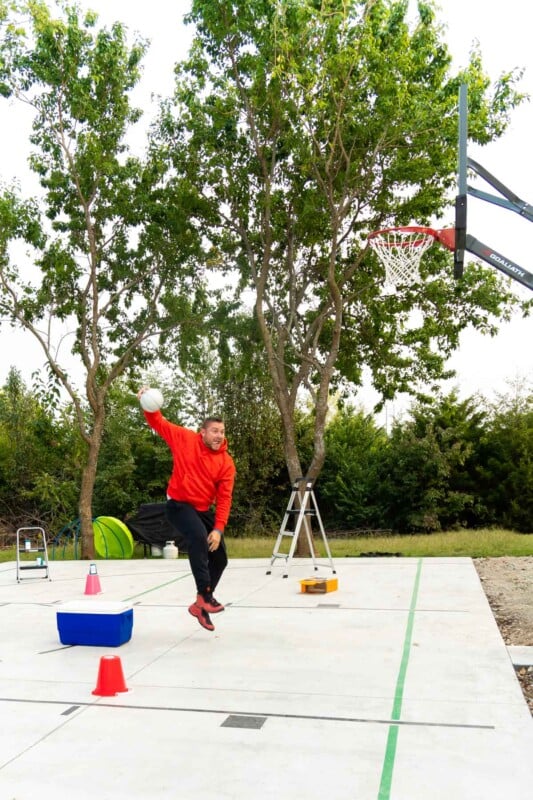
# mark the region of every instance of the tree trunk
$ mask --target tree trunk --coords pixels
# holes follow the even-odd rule
[[[297,450],[293,414],[281,412],[284,437],[284,452],[291,485],[291,490],[297,480],[304,477],[299,456]],[[305,515],[303,522],[304,527],[300,532],[295,551],[295,556],[302,557],[311,557],[307,536],[305,534],[307,529],[312,536],[312,528],[310,524],[309,516]],[[302,483],[302,491],[296,498],[296,507],[299,508],[302,500],[304,486]]]
[[[93,494],[96,477],[98,460],[105,420],[105,410],[103,404],[96,409],[93,428],[90,438],[87,459],[82,475],[79,503],[79,513],[81,528],[81,558],[89,560],[95,558],[94,537],[92,523],[93,518],[92,511]]]

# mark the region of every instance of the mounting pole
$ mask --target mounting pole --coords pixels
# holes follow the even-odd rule
[[[467,204],[467,163],[468,113],[467,88],[466,84],[461,84],[459,92],[459,132],[458,155],[458,193],[455,206],[455,224],[456,234],[454,258],[454,275],[456,279],[462,277],[464,264],[464,252],[466,248]]]

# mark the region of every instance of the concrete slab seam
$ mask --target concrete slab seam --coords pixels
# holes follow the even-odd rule
[[[393,727],[416,728],[422,727],[437,728],[494,731],[496,726],[481,724],[432,722],[409,720],[393,720],[385,718],[343,717],[336,716],[296,714],[276,712],[252,712],[227,709],[180,706],[158,706],[134,704],[112,703],[101,701],[86,702],[80,701],[75,703],[64,700],[50,700],[0,697],[0,702],[11,703],[67,706],[73,710],[80,708],[111,708],[119,710],[152,711],[162,711],[178,713],[208,714],[228,716],[261,718],[270,719],[283,719],[330,722],[336,723],[341,722],[356,724],[393,725]]]
[[[189,571],[169,581],[141,592],[125,598],[123,598],[122,602],[127,602],[139,597],[170,585],[183,579],[190,576],[192,573]]]

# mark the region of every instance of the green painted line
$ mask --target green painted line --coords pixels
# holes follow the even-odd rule
[[[414,617],[418,594],[422,564],[422,559],[419,559],[410,605],[401,661],[396,686],[391,719],[396,721],[400,720],[405,682],[411,647]],[[377,800],[389,800],[391,790],[399,729],[399,725],[391,725],[389,728],[379,791]]]
[[[144,595],[165,587],[183,579],[190,576],[193,573],[188,572],[170,581],[169,581],[142,592],[123,599],[122,603],[123,602],[129,601]]]

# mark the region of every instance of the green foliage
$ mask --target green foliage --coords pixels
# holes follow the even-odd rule
[[[380,457],[387,445],[386,432],[377,426],[373,417],[362,412],[349,409],[339,409],[328,425],[326,432],[327,455],[317,490],[322,515],[329,527],[342,529],[379,528],[385,527],[383,511],[379,506],[379,475]]]
[[[328,455],[316,491],[325,526],[330,530],[387,529],[403,532],[424,532],[497,525],[528,533],[531,529],[531,468],[533,449],[532,395],[523,392],[490,406],[477,400],[459,401],[454,394],[415,406],[405,420],[396,424],[388,437],[369,415],[350,409],[338,409],[326,429]],[[19,524],[42,524],[52,534],[79,515],[76,507],[86,447],[73,423],[72,408],[56,413],[39,401],[13,368],[0,392],[0,523],[14,531]],[[238,468],[233,508],[228,533],[239,536],[277,533],[288,498],[289,483],[283,461],[282,434],[265,374],[242,374],[238,349],[234,350],[232,364],[210,374],[215,408],[225,416],[230,449]],[[146,502],[163,502],[172,461],[167,447],[146,425],[136,397],[136,388],[142,382],[160,386],[166,398],[165,413],[172,420],[193,427],[187,411],[187,391],[193,397],[192,375],[169,379],[156,372],[145,379],[118,380],[109,393],[107,418],[94,494],[94,512],[123,518]],[[298,445],[304,457],[313,447],[313,417],[300,411],[298,418]]]
[[[147,47],[143,41],[128,42],[123,24],[99,27],[94,12],[83,14],[77,6],[62,3],[57,19],[43,2],[32,0],[9,12],[0,41],[0,82],[3,94],[29,104],[34,112],[30,165],[38,178],[43,192],[39,204],[20,197],[13,187],[0,191],[0,312],[3,320],[30,330],[41,346],[47,362],[49,385],[43,394],[57,404],[60,388],[70,399],[79,431],[86,445],[80,492],[80,513],[87,558],[92,545],[91,506],[99,452],[105,423],[107,393],[115,380],[129,369],[144,365],[156,355],[160,342],[172,347],[181,362],[201,328],[205,311],[203,277],[196,267],[202,236],[188,225],[188,185],[175,176],[170,193],[162,191],[164,167],[156,150],[149,148],[145,158],[132,157],[125,140],[142,113],[131,104],[130,93],[139,80],[141,60]],[[68,343],[76,365],[73,378],[62,356]]]
[[[70,510],[73,487],[80,478],[80,510],[89,538],[92,497],[98,510],[128,510],[162,490],[168,473],[164,445],[153,442],[130,402],[112,393],[114,382],[129,371],[136,376],[159,354],[174,364],[174,419],[197,423],[200,411],[216,408],[224,412],[239,471],[235,515],[256,530],[278,501],[277,486],[286,479],[278,457],[282,447],[290,480],[305,473],[315,480],[326,458],[326,444],[333,448],[323,489],[331,520],[352,525],[384,521],[403,530],[427,529],[499,518],[526,525],[517,486],[525,479],[531,486],[529,418],[493,418],[495,441],[488,421],[455,401],[422,408],[386,442],[367,417],[339,415],[325,436],[330,394],[346,382],[359,386],[366,366],[384,400],[447,376],[444,365],[468,325],[490,334],[516,301],[496,273],[477,265],[469,266],[461,283],[452,283],[449,253],[434,247],[424,264],[421,283],[386,296],[382,290],[383,270],[365,244],[370,229],[415,221],[423,224],[446,211],[455,181],[458,85],[464,81],[469,89],[471,137],[482,144],[502,135],[521,96],[516,87],[520,73],[509,71],[491,86],[477,51],[463,74],[455,76],[432,2],[418,3],[418,20],[410,26],[404,1],[193,0],[190,19],[198,26],[189,59],[178,67],[175,99],[163,105],[159,125],[143,158],[132,156],[125,139],[141,115],[129,98],[139,78],[145,42],[128,42],[124,26],[98,27],[96,14],[65,4],[56,20],[43,2],[10,3],[0,0],[0,95],[29,103],[35,111],[31,163],[43,190],[39,203],[6,186],[0,192],[0,310],[3,320],[28,329],[40,343],[48,364],[48,381],[32,404],[22,391],[25,419],[41,421],[27,432],[8,403],[0,432],[0,468],[10,489],[20,479],[17,502],[41,504],[59,518]],[[57,356],[59,343],[67,341],[83,372],[82,392]],[[65,464],[41,460],[40,443],[61,432]],[[496,490],[490,480],[499,462],[507,465]],[[311,397],[311,414],[300,415],[302,392]],[[60,386],[72,405],[59,415]],[[241,309],[253,292],[253,316]],[[211,288],[225,275],[226,291]]]
[[[328,453],[317,491],[327,526],[335,529],[384,528],[402,532],[450,530],[456,528],[474,528],[490,524],[527,532],[531,530],[531,480],[532,442],[531,397],[523,393],[517,399],[503,398],[495,409],[477,398],[460,401],[454,393],[414,405],[406,419],[395,424],[388,438],[365,414],[344,411],[337,414],[327,428]]]
[[[425,531],[447,529],[457,526],[465,526],[475,520],[479,525],[485,511],[476,488],[475,466],[482,432],[484,415],[472,401],[459,402],[454,393],[447,397],[418,404],[408,421],[394,426],[381,468],[380,494],[392,527],[401,531]]]
[[[121,518],[136,511],[141,503],[164,502],[166,486],[171,469],[171,458],[167,447],[148,427],[140,408],[135,389],[125,380],[120,380],[115,383],[108,396],[106,427],[99,458],[99,468],[95,484],[94,501],[94,515],[103,514]],[[161,387],[166,401],[165,411],[172,419],[176,403],[171,388],[159,377],[152,383]]]
[[[55,418],[51,417],[23,382],[18,371],[12,368],[4,385],[0,390],[0,519],[13,525],[34,523],[56,528],[68,522],[75,514],[79,483],[79,462],[80,440],[72,426],[72,421],[66,413]]]
[[[375,553],[386,555],[392,553],[411,558],[452,557],[490,558],[506,556],[511,557],[524,557],[533,555],[533,534],[525,535],[502,529],[491,528],[472,531],[455,531],[429,535],[377,536],[362,536],[343,538],[331,538],[329,544],[333,558],[355,557]],[[255,558],[270,559],[274,542],[274,535],[260,537],[225,537],[229,559]],[[55,560],[69,560],[75,557],[73,547],[55,548],[54,555]],[[15,560],[14,549],[0,550],[0,563]],[[143,558],[144,554],[141,548],[137,546],[132,558]],[[319,542],[317,548],[321,556],[325,556]]]
[[[50,343],[39,338],[37,328],[50,315],[73,326],[73,350],[89,374],[97,376],[93,392],[109,383],[127,365],[155,354],[149,338],[163,329],[169,334],[181,319],[189,319],[201,284],[192,261],[199,243],[187,225],[187,212],[176,185],[172,204],[160,192],[161,167],[154,152],[144,162],[129,155],[124,136],[138,120],[141,112],[130,104],[129,93],[138,81],[145,43],[138,41],[129,47],[124,27],[118,22],[109,29],[97,28],[97,17],[91,12],[82,17],[77,8],[66,5],[63,18],[53,19],[44,3],[29,3],[30,34],[21,32],[17,47],[10,47],[8,76],[12,95],[30,102],[35,111],[33,127],[31,164],[44,190],[44,205],[39,209],[18,198],[12,189],[5,192],[0,205],[2,216],[2,251],[6,254],[9,240],[21,239],[33,245],[35,264],[39,269],[32,281],[24,280],[22,270],[13,264],[3,272],[1,302],[5,314],[32,330],[52,358]],[[67,383],[65,373],[57,363],[54,376]],[[8,210],[17,224],[5,225]],[[33,218],[34,232],[22,223]],[[92,408],[96,398],[87,398]],[[71,395],[76,393],[69,381]]]
[[[334,558],[366,556],[370,554],[395,555],[414,558],[449,557],[460,557],[485,558],[507,556],[531,556],[533,552],[533,534],[525,535],[498,528],[450,531],[428,535],[424,534],[367,536],[361,535],[329,539],[330,550]],[[230,558],[263,558],[267,559],[271,556],[274,541],[273,537],[260,539],[256,537],[244,539],[228,539],[226,543]],[[317,541],[317,549],[321,557],[325,556],[321,543]]]
[[[223,412],[232,454],[236,463],[237,473],[230,524],[231,532],[254,535],[269,531],[279,523],[281,508],[287,501],[287,482],[283,451],[282,431],[279,422],[279,414],[273,400],[271,387],[267,375],[229,376],[220,387],[223,394]]]
[[[487,507],[491,509],[492,519],[519,531],[530,532],[533,515],[533,396],[522,393],[510,398],[501,398],[499,402],[492,407],[490,425],[482,440],[477,468],[480,484],[486,499]]]
[[[284,463],[282,430],[279,421],[279,413],[274,401],[270,377],[265,371],[262,355],[257,345],[259,335],[255,318],[248,314],[237,312],[235,303],[219,298],[217,305],[211,309],[208,319],[209,334],[196,349],[196,360],[190,358],[187,370],[178,380],[180,397],[187,424],[195,428],[205,417],[214,413],[224,417],[230,451],[236,463],[237,471],[230,522],[230,530],[239,534],[257,534],[278,521],[281,507],[286,500],[287,477]]]
[[[345,378],[359,386],[366,365],[383,399],[446,376],[445,361],[458,344],[460,332],[469,325],[488,332],[516,301],[495,273],[478,266],[471,267],[460,284],[452,283],[450,255],[435,247],[425,262],[422,282],[385,297],[382,290],[383,269],[365,246],[368,231],[390,225],[427,222],[446,211],[455,182],[457,151],[457,99],[460,82],[469,84],[472,138],[483,143],[503,134],[511,111],[523,99],[516,88],[519,72],[507,72],[492,87],[476,51],[463,75],[452,75],[450,56],[432,3],[418,3],[418,20],[410,27],[406,18],[408,3],[390,1],[328,0],[320,3],[254,0],[193,0],[190,18],[197,28],[189,60],[178,66],[174,108],[167,103],[161,116],[159,136],[173,166],[199,188],[194,212],[210,237],[209,266],[224,271],[237,270],[236,290],[252,288],[259,329],[283,426],[287,464],[292,478],[302,472],[296,441],[295,410],[302,391],[310,393],[314,407],[314,435],[308,474],[317,478],[325,458],[324,433],[330,391]],[[413,324],[412,309],[419,308],[419,319]]]

